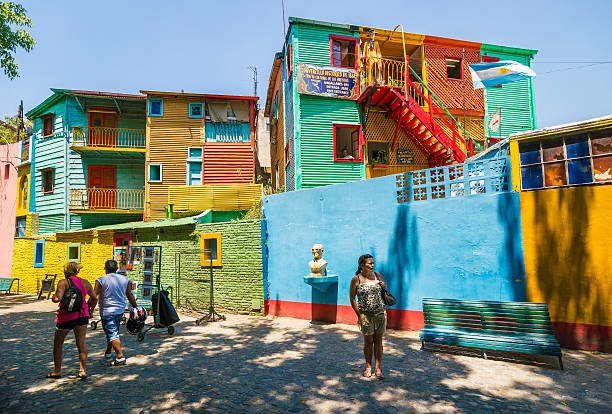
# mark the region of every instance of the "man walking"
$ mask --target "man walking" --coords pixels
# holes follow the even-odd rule
[[[117,274],[118,265],[115,260],[108,260],[105,264],[105,275],[97,279],[95,283],[94,292],[98,297],[99,301],[101,321],[107,340],[107,347],[105,353],[105,358],[109,361],[112,357],[111,351],[114,350],[116,356],[111,365],[118,366],[126,364],[126,359],[122,353],[119,335],[119,328],[125,309],[126,298],[133,307],[138,306],[130,288],[128,278],[123,275]]]

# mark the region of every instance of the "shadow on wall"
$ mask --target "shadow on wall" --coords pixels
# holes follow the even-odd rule
[[[596,236],[601,230],[600,226],[604,225],[606,213],[598,214],[594,192],[606,189],[586,186],[563,189],[537,191],[528,195],[534,198],[532,215],[535,250],[534,267],[537,274],[529,276],[536,278],[537,283],[531,285],[538,289],[542,298],[547,301],[558,337],[563,346],[612,351],[609,333],[611,329],[600,326],[584,326],[585,321],[592,325],[609,325],[606,321],[612,300],[606,274],[597,274],[602,270],[606,272],[604,263],[599,262],[602,258],[597,249],[607,249],[603,240],[595,240]],[[589,222],[594,218],[600,217],[603,221]]]
[[[508,266],[508,273],[509,281],[513,291],[513,300],[518,301],[527,301],[526,294],[525,271],[523,251],[521,245],[522,238],[521,231],[521,220],[519,203],[508,202],[506,198],[498,198],[497,208],[498,218],[503,228],[504,232],[503,248],[502,252],[497,252],[499,270]],[[511,193],[510,196],[518,198],[518,194]],[[490,253],[495,255],[495,252]]]
[[[410,203],[406,203],[398,206],[394,228],[389,249],[388,260],[386,266],[380,266],[380,272],[386,276],[389,291],[393,293],[396,298],[408,298],[413,279],[419,272],[421,262],[419,248],[420,241],[418,232],[417,217],[410,213]],[[398,313],[395,318],[390,318],[389,327],[394,328],[399,328],[406,325],[410,323],[401,319],[407,314],[403,313]]]

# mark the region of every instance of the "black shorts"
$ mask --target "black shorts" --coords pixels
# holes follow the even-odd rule
[[[59,330],[71,330],[75,328],[77,326],[87,326],[89,322],[89,318],[85,316],[86,317],[81,317],[76,319],[61,323],[56,323],[56,328]]]

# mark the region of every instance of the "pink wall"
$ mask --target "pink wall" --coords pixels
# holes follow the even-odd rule
[[[11,276],[11,271],[13,248],[13,239],[15,232],[15,221],[17,190],[17,169],[19,150],[19,142],[12,144],[8,144],[0,145],[0,277],[7,277]],[[8,179],[6,176],[6,166],[8,166]]]

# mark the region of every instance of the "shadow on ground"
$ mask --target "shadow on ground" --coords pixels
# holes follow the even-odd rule
[[[6,412],[73,412],[79,409],[126,412],[313,412],[434,412],[547,411],[604,412],[609,409],[612,360],[610,355],[576,351],[565,352],[566,371],[556,371],[554,363],[545,368],[445,353],[422,351],[415,334],[393,331],[386,335],[384,363],[387,377],[386,381],[366,380],[362,378],[361,336],[354,327],[345,325],[311,324],[286,318],[273,319],[228,315],[227,321],[196,327],[192,320],[177,323],[175,336],[169,337],[164,329],[151,330],[141,344],[122,329],[122,339],[129,365],[112,369],[103,363],[104,336],[101,330],[87,331],[90,354],[89,378],[83,381],[76,380],[78,362],[73,336],[65,344],[63,378],[57,381],[45,380],[43,375],[52,368],[53,312],[23,309],[32,306],[25,298],[13,312],[0,314],[0,353],[4,362],[0,380],[0,410]],[[13,298],[0,298],[0,307],[6,307]]]

